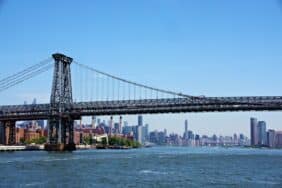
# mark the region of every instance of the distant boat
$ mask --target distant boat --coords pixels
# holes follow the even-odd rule
[[[150,142],[145,142],[143,146],[143,147],[148,148],[155,146],[155,144]]]

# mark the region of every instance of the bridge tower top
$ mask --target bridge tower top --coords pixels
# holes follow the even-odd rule
[[[51,56],[53,57],[55,61],[53,79],[52,89],[51,96],[51,100],[50,102],[52,107],[54,108],[54,106],[58,110],[63,107],[62,105],[70,104],[73,102],[72,95],[72,94],[71,71],[70,66],[73,60],[72,58],[60,53],[56,53]]]
[[[62,62],[67,64],[71,64],[73,60],[73,58],[72,58],[60,53],[56,53],[52,54],[52,56],[56,62],[57,61]]]

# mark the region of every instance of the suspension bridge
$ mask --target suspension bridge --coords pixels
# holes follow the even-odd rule
[[[14,145],[16,133],[16,121],[31,120],[37,120],[41,119],[48,120],[48,142],[45,146],[45,150],[74,150],[75,146],[73,139],[74,132],[73,128],[74,120],[79,120],[82,116],[101,115],[143,114],[168,113],[195,112],[214,112],[237,111],[277,111],[282,110],[282,96],[260,96],[238,97],[217,97],[193,96],[177,92],[157,88],[138,83],[109,74],[95,69],[75,61],[71,58],[63,54],[57,53],[49,58],[12,75],[0,80],[0,92],[4,92],[9,89],[16,86],[45,72],[53,69],[53,76],[50,103],[42,104],[6,105],[0,106],[0,123],[6,131],[4,136],[8,138],[8,145]],[[72,72],[75,72],[73,77]]]

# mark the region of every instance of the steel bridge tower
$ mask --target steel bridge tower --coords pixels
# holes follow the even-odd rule
[[[72,93],[71,70],[70,66],[73,60],[73,59],[62,54],[57,53],[52,55],[55,61],[53,79],[51,95],[50,102],[50,116],[48,120],[48,141],[45,146],[45,150],[49,151],[66,150],[75,150],[75,146],[73,138],[74,136],[74,129],[73,131],[74,119],[70,116],[66,114],[67,110],[71,106],[73,102]]]

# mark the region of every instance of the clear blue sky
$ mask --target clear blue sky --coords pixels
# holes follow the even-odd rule
[[[149,0],[137,1],[125,0],[115,1],[105,0],[79,1],[63,0],[59,1],[53,0],[45,1],[31,0],[27,1],[9,0],[1,0],[0,5],[0,70],[0,79],[27,66],[46,58],[55,52],[62,52],[82,63],[124,78],[166,89],[174,90],[193,95],[221,96],[270,95],[282,95],[282,7],[278,0],[236,0],[232,1],[218,0],[209,1],[205,0],[194,1],[182,0]],[[151,125],[150,129],[155,129],[167,128],[169,132],[182,132],[184,128],[184,119],[189,119],[189,128],[202,134],[231,134],[241,132],[249,135],[249,116],[255,116],[268,122],[268,128],[282,129],[282,117],[281,112],[248,112],[242,113],[209,113],[197,114],[153,115],[145,116],[145,121]],[[41,102],[48,102],[51,86],[51,72],[10,90],[0,94],[0,104],[17,104],[35,97]],[[127,117],[131,123],[136,123],[135,117]]]

